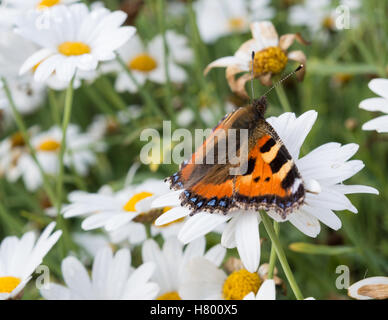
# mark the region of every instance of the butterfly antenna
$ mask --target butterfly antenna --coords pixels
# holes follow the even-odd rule
[[[254,88],[253,84],[254,74],[253,66],[254,68],[254,59],[255,53],[256,52],[252,51],[252,55],[251,68],[251,89],[252,93],[251,97],[251,101],[253,101],[255,97],[254,96]]]
[[[270,88],[262,95],[265,96],[271,91],[287,79],[303,68],[304,68],[304,65],[302,64],[300,64],[295,70],[291,72],[287,75],[278,81]]]

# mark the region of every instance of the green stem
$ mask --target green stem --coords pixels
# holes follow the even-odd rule
[[[8,212],[8,211],[1,201],[0,203],[0,216],[4,222],[10,232],[17,234],[20,234],[22,229],[23,229],[23,223],[19,218],[19,217],[15,215],[15,216]]]
[[[43,186],[52,204],[56,204],[56,198],[54,193],[48,180],[48,178],[41,165],[37,158],[35,150],[32,146],[30,141],[28,132],[21,115],[16,107],[6,80],[3,76],[1,80],[3,84],[3,88],[5,92],[13,113],[14,118],[19,130],[21,133],[26,144],[33,159],[37,166],[42,177],[43,182]]]
[[[269,266],[267,277],[269,279],[273,279],[275,265],[276,263],[276,259],[277,257],[275,248],[273,244],[272,243],[270,255]],[[279,233],[279,223],[275,221],[274,221],[273,225],[276,235],[280,234]]]
[[[91,101],[92,101],[97,108],[99,108],[102,113],[106,113],[111,115],[115,115],[115,113],[110,107],[108,103],[104,101],[103,97],[100,94],[100,93],[91,86],[84,85],[83,90]]]
[[[126,110],[127,106],[125,102],[113,87],[113,86],[109,79],[105,76],[101,76],[96,82],[95,80],[95,85],[99,87],[100,90],[111,103],[119,110]]]
[[[66,150],[66,139],[67,129],[70,121],[72,109],[73,95],[73,83],[74,77],[70,82],[68,87],[66,91],[65,104],[63,117],[62,124],[62,138],[59,155],[59,173],[57,179],[57,183],[56,187],[57,193],[57,211],[59,217],[60,214],[62,203],[63,180],[64,170],[64,157]]]
[[[143,86],[141,86],[133,75],[131,71],[123,60],[120,56],[121,55],[117,54],[117,60],[129,77],[134,83],[143,99],[149,108],[151,112],[156,114],[164,118],[163,114],[156,103],[152,98],[150,94],[145,90]]]
[[[53,122],[57,124],[58,126],[60,123],[60,109],[55,95],[55,91],[53,89],[49,89],[48,92],[49,103],[52,115]]]
[[[287,260],[286,256],[282,247],[279,239],[271,223],[270,219],[266,213],[261,211],[260,213],[265,229],[269,236],[274,247],[279,260],[285,274],[293,292],[295,296],[298,300],[303,300],[303,296],[296,282],[293,274]]]
[[[64,220],[62,216],[61,212],[63,197],[62,193],[63,193],[64,167],[64,158],[66,150],[66,139],[67,129],[70,121],[72,109],[73,97],[74,90],[73,87],[74,77],[73,77],[66,91],[64,111],[62,123],[62,137],[60,149],[59,154],[59,171],[57,179],[57,183],[56,187],[57,191],[57,225],[59,229],[62,229],[63,233],[63,241],[60,242],[62,256],[65,256],[67,252],[71,245],[71,239]]]
[[[276,91],[281,104],[284,112],[291,112],[292,110],[286,94],[282,85],[283,84],[278,84],[275,88]]]
[[[166,97],[165,101],[166,109],[173,123],[176,123],[175,118],[176,120],[175,114],[172,103],[172,85],[169,72],[169,49],[166,36],[165,19],[166,15],[164,5],[164,0],[157,0],[158,13],[158,17],[160,29],[162,35],[164,51],[164,67],[166,78]]]

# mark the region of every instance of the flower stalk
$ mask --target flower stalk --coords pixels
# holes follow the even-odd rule
[[[299,287],[296,282],[293,274],[287,260],[286,256],[282,247],[279,239],[272,224],[270,219],[266,213],[260,210],[260,215],[267,233],[270,238],[275,251],[285,274],[293,292],[295,296],[298,300],[303,300],[303,296]]]
[[[172,99],[172,92],[173,90],[169,72],[169,50],[166,36],[165,17],[166,17],[164,4],[164,0],[157,0],[158,21],[162,36],[163,41],[164,57],[164,69],[166,77],[166,92],[165,103],[167,112],[173,123],[175,123],[175,113],[173,108]]]
[[[151,114],[156,114],[164,118],[163,114],[154,100],[152,99],[150,94],[141,86],[133,75],[131,71],[123,60],[118,53],[116,58],[117,60],[129,77],[134,83],[143,99],[149,108],[151,112]]]
[[[273,279],[274,271],[275,266],[277,257],[275,248],[273,244],[271,246],[270,258],[269,262],[269,266],[267,278],[269,279]],[[280,227],[278,222],[274,221],[273,225],[276,235],[278,235]]]
[[[48,180],[48,178],[41,165],[37,158],[35,150],[32,146],[30,141],[28,132],[21,115],[16,106],[14,101],[10,90],[6,80],[3,76],[1,79],[5,93],[6,93],[7,99],[10,105],[19,131],[20,131],[29,151],[41,174],[43,182],[43,186],[51,202],[54,204],[57,202],[56,196],[55,195]]]

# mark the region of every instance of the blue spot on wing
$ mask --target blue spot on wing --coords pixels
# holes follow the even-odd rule
[[[216,203],[216,201],[217,200],[214,199],[210,200],[207,204],[207,205],[214,206]]]

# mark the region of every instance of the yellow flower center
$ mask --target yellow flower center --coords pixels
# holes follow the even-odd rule
[[[59,1],[61,0],[42,0],[37,6],[38,9],[41,10],[55,5],[61,2]]]
[[[123,207],[124,210],[130,212],[134,212],[136,211],[135,206],[138,202],[153,195],[152,193],[146,192],[142,192],[135,194]]]
[[[21,279],[15,277],[9,276],[7,277],[0,277],[0,293],[10,293],[21,283]]]
[[[230,18],[228,22],[229,28],[232,30],[241,30],[244,26],[245,25],[244,20],[243,18]]]
[[[248,293],[252,292],[257,293],[260,287],[262,282],[258,274],[249,272],[245,269],[240,269],[242,270],[235,271],[228,276],[224,283],[223,288],[223,296],[225,300],[242,300]]]
[[[327,29],[329,30],[333,30],[334,28],[334,21],[332,17],[328,16],[324,18],[322,22],[322,26]]]
[[[11,140],[11,144],[12,148],[17,147],[21,147],[25,145],[25,142],[23,136],[20,132],[16,132],[18,133],[13,134],[10,139]]]
[[[149,72],[153,70],[157,67],[157,63],[155,59],[149,55],[145,53],[138,55],[129,62],[129,68],[135,70],[143,72]]]
[[[91,51],[90,47],[86,44],[82,42],[74,42],[66,41],[68,42],[64,42],[58,46],[58,51],[62,54],[66,56],[77,56],[85,54],[92,52]]]
[[[37,149],[40,151],[44,151],[49,152],[57,151],[60,147],[61,146],[59,142],[53,139],[47,139],[40,144]]]
[[[286,66],[288,60],[287,56],[284,51],[277,47],[269,47],[255,53],[253,67],[254,74],[257,76],[270,72],[274,74],[281,72]]]
[[[178,293],[179,292],[173,291],[172,292],[168,292],[156,298],[156,300],[182,300]]]

